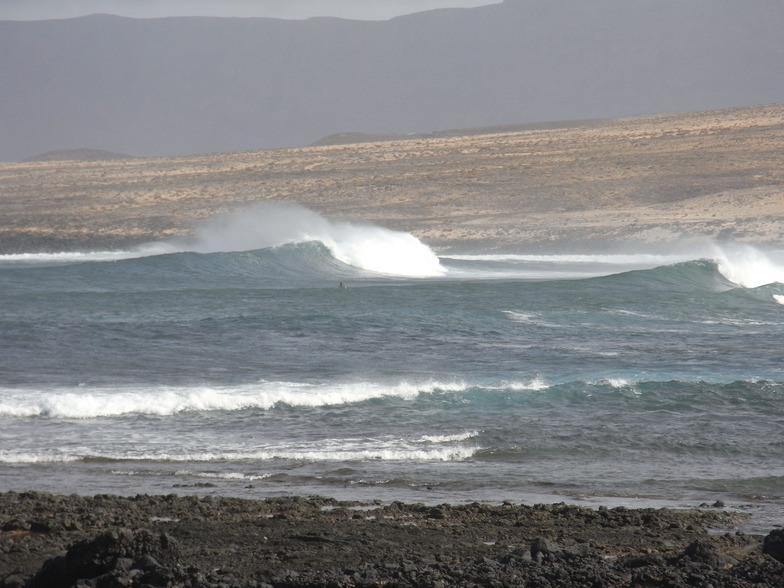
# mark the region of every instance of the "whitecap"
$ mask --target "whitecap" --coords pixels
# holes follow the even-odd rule
[[[466,383],[429,381],[417,383],[402,382],[394,384],[367,382],[349,382],[326,384],[263,381],[258,383],[221,387],[200,386],[184,387],[117,387],[95,388],[81,387],[49,390],[1,389],[0,418],[15,418],[34,417],[86,419],[137,414],[164,416],[197,411],[235,411],[249,409],[269,410],[280,404],[297,407],[317,407],[350,404],[383,398],[416,399],[419,395],[443,392],[460,392],[467,389]]]
[[[466,441],[467,440],[475,437],[479,434],[476,430],[467,432],[447,435],[424,435],[418,440],[431,443],[445,443]]]
[[[716,246],[715,257],[719,271],[726,279],[740,286],[748,288],[754,288],[768,284],[777,283],[784,283],[784,267],[770,259],[764,252],[752,246],[743,244]]]
[[[411,234],[366,223],[334,222],[300,206],[275,202],[266,202],[242,211],[207,223],[197,228],[195,239],[183,249],[205,253],[235,251],[245,251],[273,247],[291,243],[320,242],[326,246],[335,258],[349,265],[381,274],[411,277],[431,277],[444,275],[446,271],[433,251]]]
[[[0,463],[20,465],[25,464],[67,463],[82,460],[81,456],[70,453],[65,453],[55,450],[31,451],[0,450]]]

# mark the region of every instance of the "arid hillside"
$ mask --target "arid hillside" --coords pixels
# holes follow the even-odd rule
[[[681,238],[715,238],[760,243],[784,240],[784,103],[716,111],[646,116],[525,130],[493,128],[489,135],[477,129],[460,136],[412,136],[406,139],[247,152],[216,153],[192,156],[84,161],[71,160],[0,163],[0,253],[123,247],[187,234],[197,223],[269,199],[297,203],[334,220],[365,221],[412,233],[439,251],[521,250],[588,243],[665,242]]]

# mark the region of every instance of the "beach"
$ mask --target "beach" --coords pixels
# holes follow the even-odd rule
[[[588,587],[780,587],[784,581],[780,443],[782,368],[778,346],[784,300],[784,103],[726,110],[384,137],[339,135],[302,148],[155,158],[119,157],[83,149],[27,162],[0,162],[0,324],[4,331],[0,345],[0,588],[153,586],[202,588],[253,587],[487,586]]]

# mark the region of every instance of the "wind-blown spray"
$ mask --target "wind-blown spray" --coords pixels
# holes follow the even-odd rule
[[[754,288],[768,284],[777,283],[784,283],[784,267],[776,263],[760,250],[746,244],[731,244],[733,245],[720,246],[716,245],[714,256],[721,274],[730,281],[740,286],[748,288]]]
[[[248,209],[207,223],[197,228],[196,235],[188,249],[203,253],[262,249],[286,244],[317,241],[323,243],[335,258],[349,265],[375,272],[392,275],[415,277],[429,277],[441,275],[445,273],[437,257],[429,247],[410,234],[373,225],[344,222],[333,222],[309,210],[295,205],[280,203],[262,203]]]

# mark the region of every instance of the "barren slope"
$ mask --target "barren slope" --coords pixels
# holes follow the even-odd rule
[[[0,252],[118,247],[187,233],[196,223],[267,198],[295,202],[334,219],[367,221],[413,233],[438,250],[518,249],[582,242],[667,241],[680,236],[706,236],[753,242],[779,242],[784,232],[784,103],[762,106],[696,113],[655,115],[557,128],[248,152],[219,153],[182,157],[93,161],[52,161],[0,164]]]

